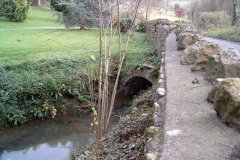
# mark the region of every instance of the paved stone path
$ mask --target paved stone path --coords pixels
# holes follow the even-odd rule
[[[203,80],[203,73],[191,73],[189,65],[180,65],[180,58],[181,52],[176,50],[176,38],[174,34],[172,34],[167,38],[166,53],[166,59],[167,93],[166,115],[165,130],[165,138],[161,160],[220,160],[229,159],[232,150],[235,145],[240,142],[240,134],[223,124],[216,115],[212,105],[207,102],[206,99],[211,87],[207,82]],[[195,77],[200,81],[200,84],[191,84]]]

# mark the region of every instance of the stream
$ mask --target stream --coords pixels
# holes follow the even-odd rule
[[[79,117],[64,117],[52,119],[34,121],[18,126],[0,129],[0,160],[68,160],[71,153],[84,147],[89,144],[93,143],[95,139],[94,132],[91,127],[92,119],[91,115],[86,115]],[[116,97],[115,106],[112,117],[110,121],[110,129],[119,122],[119,118],[117,115],[121,115],[124,110],[124,106],[130,103],[133,97],[131,96],[120,96]]]
[[[52,119],[34,121],[18,126],[0,129],[0,160],[68,160],[72,152],[75,152],[89,144],[93,143],[95,139],[93,133],[93,129],[91,129],[91,123],[93,120],[89,114],[88,116],[74,117],[64,117]],[[130,104],[134,96],[138,94],[140,91],[152,86],[152,85],[147,79],[136,77],[129,80],[126,84],[123,90],[121,90],[116,98],[114,106],[115,106],[112,117],[110,121],[110,129],[119,122],[119,116],[124,112],[124,108]]]
[[[36,121],[25,124],[24,125],[0,130],[0,160],[66,160],[70,157],[70,153],[95,141],[93,131],[90,126],[93,119],[89,116],[81,117],[69,117],[58,119],[52,119],[41,121]],[[112,124],[116,124],[118,122],[118,118],[114,116],[111,121]]]

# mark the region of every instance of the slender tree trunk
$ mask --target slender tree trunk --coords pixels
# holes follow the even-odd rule
[[[97,139],[99,139],[103,137],[107,132],[108,126],[113,108],[114,103],[118,84],[121,71],[125,57],[129,42],[132,30],[133,30],[134,24],[140,3],[143,0],[139,0],[136,2],[135,13],[134,18],[129,30],[125,48],[124,52],[122,52],[122,45],[120,29],[120,15],[119,0],[117,0],[118,10],[118,23],[119,45],[119,53],[120,57],[119,60],[117,77],[115,80],[114,88],[112,94],[111,100],[109,106],[109,78],[110,62],[110,58],[112,46],[113,36],[113,28],[112,23],[113,5],[109,3],[111,10],[109,22],[109,23],[106,29],[104,26],[103,19],[103,0],[99,0],[99,32],[100,36],[99,45],[100,43],[99,50],[99,54],[100,58],[99,63],[99,75],[98,98],[98,104],[97,119],[97,123],[95,123],[96,129],[96,135]],[[107,39],[107,33],[110,33],[110,35]],[[108,42],[108,46],[107,48],[107,44]],[[106,1],[109,2],[111,1]]]
[[[146,13],[145,18],[147,22],[148,19],[148,9],[146,9]]]
[[[195,0],[193,5],[191,15],[192,23],[194,23],[194,15],[197,9],[198,4],[198,0]]]
[[[102,133],[101,128],[102,125],[100,120],[102,116],[101,110],[102,108],[102,86],[103,80],[102,82],[103,62],[102,57],[103,41],[103,13],[102,15],[103,7],[103,0],[100,0],[99,3],[99,34],[99,65],[99,75],[98,92],[98,114],[97,127],[96,136],[98,139],[101,138]]]
[[[129,30],[128,35],[126,42],[125,49],[122,53],[121,48],[121,37],[120,28],[119,28],[118,27],[119,37],[119,44],[120,48],[119,46],[120,52],[120,64],[119,62],[117,77],[115,81],[114,88],[112,94],[110,107],[107,123],[107,127],[105,128],[108,128],[109,123],[112,111],[114,106],[116,95],[118,85],[121,71],[122,69],[123,63],[125,59],[126,54],[128,47],[129,42],[131,34],[133,30],[137,15],[140,4],[142,0],[138,0],[136,3],[135,9],[134,16],[131,26]],[[118,18],[119,16],[119,4],[118,6]],[[120,0],[117,0],[117,4],[119,1]],[[120,27],[120,24],[119,26]]]
[[[192,23],[194,23],[194,11],[192,11],[191,15]]]
[[[236,25],[237,19],[237,0],[232,0],[233,6],[232,20],[232,26],[235,25]]]
[[[41,4],[41,0],[38,0],[38,5],[40,8]]]
[[[80,26],[80,30],[85,30],[86,28],[85,27],[85,23],[82,21],[81,20]]]
[[[150,0],[147,0],[147,2],[146,6],[147,4],[146,11],[145,19],[148,20],[149,8],[150,8],[149,4],[150,6],[149,1]]]

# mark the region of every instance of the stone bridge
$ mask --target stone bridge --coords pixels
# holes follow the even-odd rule
[[[144,90],[151,86],[156,82],[156,78],[153,78],[151,75],[151,70],[145,69],[139,69],[132,72],[132,73],[122,78],[120,85],[120,88],[123,88],[124,92],[124,94],[133,94],[139,92],[140,90]]]

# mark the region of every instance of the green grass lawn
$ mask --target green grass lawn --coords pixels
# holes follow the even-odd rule
[[[1,30],[1,27],[6,28],[14,28],[18,29],[22,27],[32,27],[55,26],[62,26],[61,24],[56,22],[56,17],[53,16],[51,11],[43,8],[31,7],[29,13],[27,21],[23,23],[18,23],[10,22],[4,19],[0,19],[0,65],[13,65],[22,63],[27,61],[36,62],[43,59],[47,59],[76,57],[81,58],[89,57],[93,55],[97,56],[99,48],[99,34],[97,29],[92,29],[80,31],[79,29],[70,29],[28,30]],[[146,35],[141,33],[136,33],[131,39],[129,46],[125,65],[128,67],[133,68],[144,60],[145,54],[153,47],[146,41]],[[117,35],[114,39],[113,48],[112,52],[116,55],[118,51],[117,42]]]
[[[236,31],[234,27],[229,27],[225,28],[220,28],[216,29],[202,30],[202,33],[206,36],[222,39],[238,42],[240,42],[240,33]]]
[[[57,16],[53,16],[53,12],[51,10],[42,8],[35,7],[31,7],[29,10],[28,17],[26,21],[22,23],[17,23],[8,21],[7,19],[3,18],[0,17],[0,28],[11,28],[28,27],[57,27],[62,26],[64,25],[58,22],[57,21]]]
[[[64,57],[75,56],[84,58],[93,55],[98,56],[99,39],[98,34],[99,36],[98,30],[94,29],[81,31],[77,29],[72,29],[70,30],[27,30],[5,31],[0,31],[0,64],[17,64],[21,63],[25,61],[37,61],[42,59],[46,59]],[[151,49],[151,45],[146,40],[145,34],[140,33],[136,33],[131,39],[128,51],[127,65],[135,64],[139,64],[143,59],[146,53]],[[117,35],[114,39],[113,54],[115,54],[118,52],[117,41]]]

